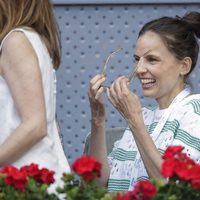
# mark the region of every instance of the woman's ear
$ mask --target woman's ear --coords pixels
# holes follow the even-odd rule
[[[180,70],[180,75],[184,75],[183,76],[188,74],[190,72],[192,64],[192,61],[190,57],[186,57],[182,60],[182,64]]]

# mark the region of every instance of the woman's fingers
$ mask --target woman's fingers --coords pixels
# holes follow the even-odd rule
[[[100,74],[97,75],[93,78],[91,79],[89,89],[89,96],[90,98],[94,98],[97,99],[103,91],[103,87],[101,87],[102,84],[105,80],[106,79],[105,76],[104,76]]]
[[[130,81],[126,78],[124,78],[121,82],[120,87],[121,89],[121,93],[126,95],[126,94],[130,93]]]
[[[101,87],[97,90],[95,97],[96,100],[98,100],[102,93],[103,93],[104,89],[105,88]]]
[[[105,78],[105,76],[101,74],[99,74],[95,75],[90,81],[90,84],[93,85],[98,81],[103,78]]]
[[[112,83],[112,84],[109,91],[109,96],[108,96],[110,101],[113,103],[114,103],[115,106],[118,105],[120,100],[123,99],[124,89],[124,88],[127,83],[127,81],[128,79],[123,76],[122,76],[118,78]],[[127,86],[126,91],[129,91],[128,87]]]
[[[111,95],[110,89],[108,88],[107,87],[106,91],[109,101],[111,102],[114,107],[116,107],[116,105],[114,99]]]

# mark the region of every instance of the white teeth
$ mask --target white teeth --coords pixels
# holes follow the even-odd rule
[[[142,84],[154,83],[156,81],[153,79],[141,79]]]

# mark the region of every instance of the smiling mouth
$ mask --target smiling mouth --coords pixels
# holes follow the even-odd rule
[[[140,79],[141,83],[143,88],[149,88],[153,86],[154,84],[155,86],[156,80],[155,79],[147,78],[143,79]]]

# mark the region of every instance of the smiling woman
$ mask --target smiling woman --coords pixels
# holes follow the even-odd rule
[[[200,94],[191,94],[190,86],[186,84],[187,77],[195,67],[199,51],[197,37],[200,37],[200,13],[195,12],[191,12],[182,17],[164,17],[151,21],[144,25],[139,34],[136,44],[135,58],[137,69],[134,73],[140,80],[144,96],[154,98],[159,105],[154,109],[142,108],[138,96],[130,90],[130,79],[123,76],[116,79],[107,90],[107,95],[113,106],[117,109],[127,122],[128,126],[121,139],[116,142],[113,150],[107,158],[105,140],[105,117],[106,115],[104,101],[102,93],[103,91],[102,86],[106,78],[103,74],[99,74],[91,79],[88,93],[90,104],[92,117],[90,147],[90,154],[96,157],[103,165],[103,176],[96,181],[100,185],[108,185],[109,191],[123,191],[132,190],[136,184],[141,180],[152,178],[163,179],[160,169],[163,162],[162,155],[168,146],[173,145],[180,145],[184,146],[186,154],[196,162],[200,163]]]
[[[142,86],[144,96],[152,97],[156,99],[159,105],[160,109],[163,109],[168,107],[174,98],[179,92],[183,90],[184,86],[184,77],[190,70],[192,61],[190,57],[186,57],[182,60],[178,60],[166,47],[166,46],[163,42],[162,38],[156,33],[152,31],[149,31],[143,35],[138,39],[136,47],[136,54],[139,59],[137,74]],[[148,51],[145,49],[149,49]]]

